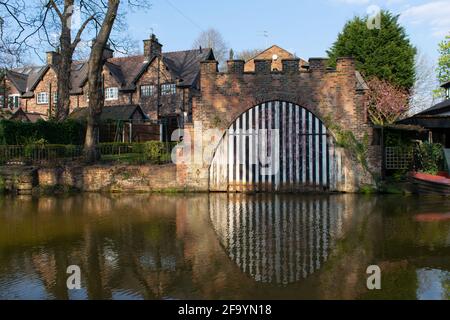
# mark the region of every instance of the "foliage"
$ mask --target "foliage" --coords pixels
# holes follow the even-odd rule
[[[142,143],[102,143],[98,145],[103,161],[115,161],[124,163],[135,164],[147,163],[149,162],[153,164],[161,164],[170,162],[171,158],[171,151],[175,143],[166,143],[158,141],[149,141]]]
[[[384,142],[385,146],[388,147],[399,147],[407,149],[412,147],[414,143],[413,144],[413,140],[406,134],[403,134],[403,132],[389,130],[385,130],[384,133],[385,133]]]
[[[392,84],[385,80],[381,80],[373,76],[368,82],[369,90],[366,96],[366,105],[370,119],[376,125],[382,126],[395,123],[400,118],[408,111],[409,105],[408,101],[409,99],[408,92],[401,88]]]
[[[51,144],[74,145],[81,145],[84,139],[84,127],[81,123],[71,120],[67,120],[62,122],[46,121],[40,120],[35,123],[31,123],[7,120],[0,120],[0,143],[6,145],[22,145],[29,144],[42,139],[47,143]]]
[[[334,133],[336,141],[336,145],[340,147],[344,148],[350,151],[356,158],[358,162],[362,165],[364,169],[370,172],[368,165],[367,157],[369,142],[369,138],[367,133],[363,136],[362,140],[358,140],[352,132],[347,130],[344,130],[339,126],[335,124],[328,120],[325,121],[327,122],[326,126]]]
[[[444,158],[443,155],[443,148],[441,144],[424,142],[417,145],[416,150],[416,156],[417,160],[418,170],[422,172],[431,174],[435,174],[439,171],[442,166],[442,162]]]
[[[440,56],[438,60],[437,74],[440,84],[450,81],[450,34],[445,37],[445,38],[439,45],[439,52]],[[443,96],[443,89],[438,89],[437,92],[439,96]]]
[[[338,39],[327,52],[330,58],[330,65],[336,66],[336,58],[344,56],[353,56],[357,61],[357,69],[362,72],[364,76],[369,77],[375,76],[381,79],[386,80],[394,84],[403,88],[408,89],[413,86],[415,77],[414,64],[414,59],[416,50],[412,45],[406,34],[404,29],[398,22],[398,17],[387,11],[381,11],[381,29],[369,29],[366,22],[369,17],[356,17],[352,20],[346,23],[342,32],[338,35]]]

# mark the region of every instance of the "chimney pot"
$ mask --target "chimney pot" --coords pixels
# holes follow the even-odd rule
[[[155,34],[152,34],[149,39],[144,40],[144,56],[149,58],[150,60],[157,56],[161,55],[162,51],[162,44],[160,44]]]

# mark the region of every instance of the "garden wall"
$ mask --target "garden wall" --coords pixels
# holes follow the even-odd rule
[[[162,192],[183,191],[177,179],[176,165],[168,164],[170,165],[144,165],[140,166],[116,165],[74,166],[57,167],[53,168],[8,166],[0,167],[0,179],[2,188],[7,191],[22,194],[29,194],[33,192],[65,192],[70,191],[93,192]]]

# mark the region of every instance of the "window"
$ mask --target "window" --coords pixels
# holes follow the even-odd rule
[[[2,95],[0,95],[0,108],[3,108],[4,106],[4,96]]]
[[[450,99],[450,87],[446,89],[446,99]]]
[[[117,100],[118,98],[118,88],[116,87],[105,88],[105,100]]]
[[[155,95],[156,91],[156,86],[154,85],[142,85],[140,88],[141,92],[140,90],[141,97],[147,97]]]
[[[48,102],[49,96],[47,92],[41,92],[37,94],[37,104],[48,104]]]
[[[20,105],[20,96],[17,94],[13,94],[15,95],[9,95],[8,104],[9,108],[18,108]]]
[[[57,105],[58,99],[58,93],[56,92],[53,93],[53,99],[52,97],[53,101],[52,100],[53,104],[53,105]]]
[[[164,95],[172,95],[176,93],[176,85],[174,84],[163,84],[161,87],[161,94]]]

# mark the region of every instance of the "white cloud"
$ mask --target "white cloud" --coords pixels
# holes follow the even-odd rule
[[[415,25],[422,25],[426,26],[431,29],[431,34],[436,37],[442,37],[450,32],[450,0],[441,0],[439,1],[435,1],[424,4],[423,5],[411,6],[401,13],[401,21],[404,23],[409,23]]]

